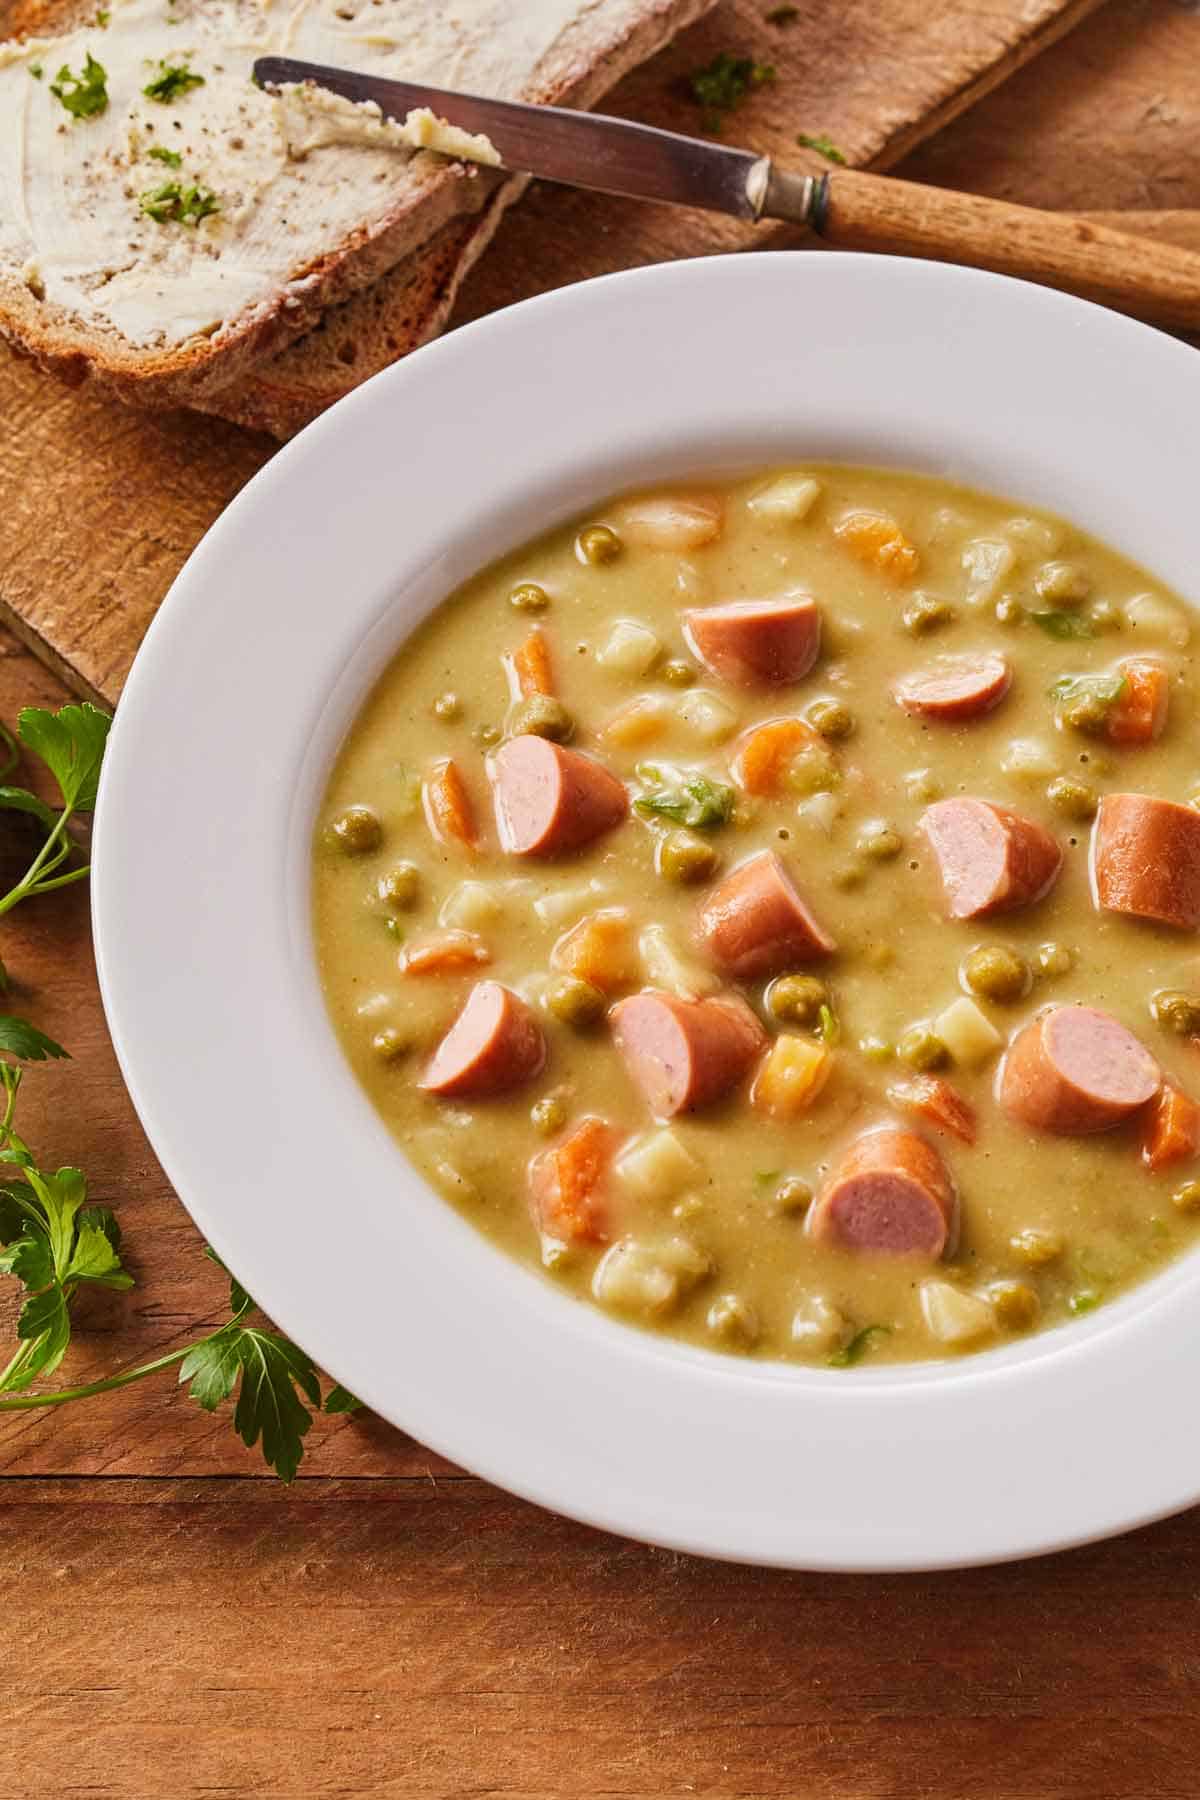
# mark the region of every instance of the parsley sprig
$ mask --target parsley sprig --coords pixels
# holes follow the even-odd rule
[[[121,1261],[121,1227],[110,1208],[89,1201],[85,1176],[74,1167],[45,1171],[15,1126],[16,1105],[26,1071],[18,1064],[67,1057],[68,1052],[26,1020],[0,1015],[0,1273],[15,1277],[25,1291],[17,1323],[17,1348],[0,1374],[0,1412],[58,1406],[125,1387],[175,1365],[193,1400],[210,1413],[235,1396],[233,1426],[248,1447],[260,1444],[266,1463],[287,1483],[296,1475],[315,1410],[322,1410],[320,1377],[310,1358],[284,1336],[253,1318],[254,1300],[232,1276],[228,1318],[198,1339],[149,1362],[91,1382],[45,1392],[28,1392],[34,1382],[57,1371],[71,1343],[71,1305],[82,1287],[130,1288],[134,1278]],[[44,831],[43,843],[22,878],[0,898],[0,916],[30,897],[85,878],[89,869],[70,827],[94,808],[110,719],[85,702],[64,706],[56,713],[29,707],[18,716],[18,739],[0,725],[0,781],[12,774],[22,747],[40,757],[58,785],[60,804],[52,807],[26,788],[0,784],[0,808],[27,813]],[[333,1385],[323,1406],[331,1414],[354,1412],[360,1403],[344,1387]]]
[[[144,192],[139,197],[140,209],[158,223],[177,223],[194,227],[202,219],[220,211],[219,200],[214,192],[196,185],[185,186],[177,180],[162,183],[158,188]]]
[[[772,64],[723,50],[708,65],[694,71],[686,80],[691,99],[702,109],[703,130],[715,135],[721,135],[725,115],[739,108],[751,91],[776,81],[776,70]]]

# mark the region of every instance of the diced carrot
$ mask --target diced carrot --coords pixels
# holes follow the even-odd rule
[[[431,933],[407,945],[401,953],[400,968],[405,974],[434,974],[453,973],[491,961],[490,951],[478,934],[463,929],[449,928]]]
[[[656,495],[628,502],[622,510],[619,521],[622,535],[630,541],[647,547],[685,552],[699,548],[718,538],[723,530],[724,504],[718,494],[693,493],[686,495]]]
[[[604,1242],[607,1234],[601,1191],[611,1161],[616,1137],[608,1122],[589,1115],[561,1142],[533,1158],[529,1166],[530,1209],[534,1224],[543,1238],[555,1243]]]
[[[640,975],[640,966],[633,941],[630,914],[623,908],[605,908],[584,917],[557,941],[551,954],[551,963],[555,968],[608,993],[636,984]]]
[[[952,1084],[943,1078],[929,1075],[919,1075],[911,1080],[889,1086],[888,1097],[894,1104],[915,1113],[937,1129],[948,1132],[968,1144],[974,1144],[977,1137],[977,1120],[974,1107]]]
[[[805,1111],[819,1098],[833,1068],[833,1054],[826,1045],[797,1034],[781,1034],[775,1041],[757,1073],[750,1094],[751,1103],[758,1110],[776,1117],[796,1117]]]
[[[601,735],[607,740],[623,748],[640,748],[657,741],[664,735],[671,717],[664,702],[655,696],[640,696],[629,701],[610,717],[602,728]]]
[[[820,741],[818,733],[801,718],[787,717],[768,721],[750,730],[739,740],[731,766],[734,780],[749,795],[773,795],[779,792],[788,764],[801,750]]]
[[[423,784],[423,800],[426,819],[432,834],[441,843],[459,843],[473,849],[478,841],[472,803],[460,770],[451,759],[445,758],[436,763]]]
[[[1122,745],[1143,744],[1157,740],[1165,728],[1168,706],[1168,677],[1164,666],[1152,660],[1136,658],[1123,661],[1119,666],[1119,673],[1124,679],[1124,686],[1118,698],[1105,713],[1104,734],[1110,742]]]
[[[1140,1138],[1141,1157],[1149,1169],[1157,1170],[1194,1157],[1200,1150],[1200,1106],[1171,1082],[1164,1082],[1159,1094],[1145,1112]]]
[[[553,683],[548,643],[543,632],[536,628],[514,651],[507,654],[506,661],[514,698],[529,698],[535,695],[552,695]]]
[[[885,513],[869,510],[856,510],[843,517],[834,527],[834,534],[859,560],[873,565],[896,583],[908,580],[916,573],[920,563],[919,552],[895,519]]]

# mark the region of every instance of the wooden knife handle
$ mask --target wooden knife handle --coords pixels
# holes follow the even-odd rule
[[[1178,329],[1200,329],[1200,255],[1076,218],[853,170],[835,170],[817,179],[772,169],[764,212],[808,224],[830,245],[949,261],[1012,275],[1071,292],[1156,323]]]

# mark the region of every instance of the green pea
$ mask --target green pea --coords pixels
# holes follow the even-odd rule
[[[664,662],[658,672],[661,679],[674,687],[688,687],[695,681],[697,671],[691,663],[682,658],[672,658]]]
[[[1052,781],[1047,789],[1047,798],[1057,811],[1073,821],[1085,822],[1094,818],[1098,807],[1098,800],[1095,790],[1088,784],[1066,776],[1059,776]]]
[[[669,834],[660,840],[656,853],[656,862],[659,873],[667,879],[682,885],[708,880],[720,866],[721,858],[714,846],[701,837],[689,831],[677,831]]]
[[[813,1201],[813,1189],[808,1183],[798,1177],[790,1176],[781,1181],[772,1198],[772,1210],[785,1215],[794,1215],[806,1212]]]
[[[906,604],[901,615],[904,628],[914,635],[925,635],[938,629],[953,621],[956,615],[953,608],[946,602],[926,593],[916,593]]]
[[[474,742],[481,748],[486,749],[494,747],[501,741],[503,734],[500,728],[491,723],[479,725],[473,728],[471,736]]]
[[[461,717],[463,709],[461,700],[455,693],[448,691],[438,696],[433,703],[433,712],[438,719],[444,722],[452,722],[457,720]]]
[[[993,610],[995,618],[999,623],[1011,626],[1020,624],[1025,615],[1025,610],[1013,596],[1002,596],[995,604]]]
[[[351,855],[368,854],[378,849],[383,839],[382,825],[376,813],[366,806],[351,805],[340,812],[330,821],[326,835],[331,846]]]
[[[1038,968],[1040,973],[1049,978],[1057,978],[1070,972],[1076,962],[1075,953],[1067,946],[1054,942],[1049,942],[1040,946],[1037,953]]]
[[[1002,1325],[1011,1330],[1024,1330],[1032,1326],[1038,1317],[1041,1306],[1036,1291],[1029,1283],[1017,1280],[1006,1280],[995,1284],[990,1291],[989,1297],[996,1316]]]
[[[928,1024],[918,1023],[906,1029],[897,1042],[896,1051],[898,1057],[910,1067],[920,1072],[930,1071],[945,1064],[948,1059],[947,1047]]]
[[[1108,702],[1094,695],[1085,694],[1063,705],[1060,712],[1062,721],[1074,729],[1088,735],[1100,735],[1104,731],[1108,713]]]
[[[403,861],[382,875],[377,885],[378,898],[388,907],[401,910],[407,910],[415,905],[420,891],[421,877],[418,867],[413,862]]]
[[[532,734],[560,743],[568,742],[574,733],[575,723],[572,715],[554,696],[535,694],[525,699],[515,710],[509,723],[513,735]]]
[[[525,582],[514,587],[509,594],[509,602],[515,609],[525,612],[542,612],[550,605],[550,597],[544,588],[537,583]]]
[[[823,699],[815,702],[808,708],[805,716],[809,724],[824,738],[834,741],[844,740],[854,733],[856,722],[852,711],[842,703],[832,699]]]
[[[586,528],[576,538],[576,553],[580,560],[590,565],[597,566],[613,562],[620,554],[624,547],[621,538],[609,527],[601,525]]]
[[[1008,1002],[1017,1000],[1027,993],[1031,984],[1031,972],[1027,961],[1015,951],[1005,946],[979,946],[967,955],[963,962],[961,971],[964,984],[972,993],[993,1001]]]
[[[860,1053],[869,1061],[882,1063],[890,1060],[895,1053],[895,1047],[888,1041],[874,1034],[867,1034],[859,1040],[858,1047]]]
[[[545,1000],[548,1009],[556,1019],[574,1029],[585,1029],[596,1022],[606,1010],[607,1001],[602,991],[588,982],[564,975],[552,982],[546,992]]]
[[[531,1108],[530,1117],[532,1125],[541,1136],[552,1136],[566,1123],[567,1111],[563,1098],[556,1094],[548,1094],[539,1099]]]
[[[1192,1037],[1200,1035],[1200,999],[1192,996],[1181,990],[1159,990],[1151,999],[1151,1012],[1157,1023],[1166,1029],[1178,1035]]]
[[[893,828],[885,827],[865,830],[857,841],[856,847],[860,853],[876,860],[890,860],[899,854],[903,847],[903,839]]]
[[[374,1034],[371,1043],[372,1052],[383,1061],[392,1061],[407,1053],[412,1047],[410,1037],[393,1027],[386,1027]]]
[[[1189,1213],[1200,1210],[1200,1181],[1193,1180],[1185,1183],[1173,1192],[1171,1197],[1173,1205],[1180,1211]]]
[[[822,1006],[828,1003],[828,991],[825,983],[815,976],[803,974],[785,974],[773,981],[768,988],[765,996],[767,1007],[774,1017],[782,1022],[807,1025],[817,1021]]]
[[[1064,1253],[1065,1243],[1060,1233],[1053,1231],[1030,1227],[1017,1232],[1009,1241],[1009,1248],[1019,1260],[1030,1267],[1042,1267],[1059,1258]]]

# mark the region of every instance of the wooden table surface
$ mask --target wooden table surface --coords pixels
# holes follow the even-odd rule
[[[7,1580],[0,1631],[0,1796],[191,1800],[191,1796],[504,1796],[506,1800],[574,1800],[574,1796],[775,1796],[809,1800],[1196,1800],[1200,1780],[1200,1511],[1093,1548],[994,1570],[884,1579],[798,1576],[714,1565],[625,1543],[545,1514],[455,1470],[372,1418],[321,1423],[291,1491],[270,1480],[229,1429],[178,1394],[170,1373],[114,1396],[0,1422],[0,1565]],[[906,174],[1057,206],[1170,212],[1155,227],[1200,242],[1200,14],[1167,0],[1118,0],[911,160]],[[29,1072],[21,1126],[45,1162],[78,1162],[122,1218],[136,1289],[86,1301],[68,1371],[83,1380],[169,1348],[221,1313],[225,1287],[156,1165],[123,1091],[104,1027],[91,958],[86,895],[77,888],[25,906],[5,922],[1,951],[14,980],[10,1005],[68,1044],[75,1061]],[[53,677],[16,645],[0,639],[0,717],[64,698]],[[1161,71],[1190,57],[1198,79],[1164,86]],[[1,1283],[0,1330],[11,1334],[14,1298]],[[15,866],[21,846],[4,836],[0,860]]]

